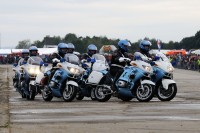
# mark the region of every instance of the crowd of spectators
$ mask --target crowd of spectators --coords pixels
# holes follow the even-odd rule
[[[179,54],[175,55],[172,55],[168,56],[172,64],[175,68],[184,69],[199,71],[200,73],[200,55],[184,55]],[[0,64],[9,64],[18,63],[16,62],[20,57],[16,55],[0,55]],[[42,58],[44,62],[49,63],[51,63],[51,59],[53,58],[52,55],[44,55],[40,57]],[[112,57],[110,57],[110,55],[105,55],[105,56],[108,61],[109,64],[109,59],[110,61]],[[131,56],[130,54],[130,58],[134,58]]]
[[[200,55],[184,55],[176,54],[178,55],[173,55],[169,56],[170,60],[172,64],[175,68],[185,69],[199,71],[200,73]]]

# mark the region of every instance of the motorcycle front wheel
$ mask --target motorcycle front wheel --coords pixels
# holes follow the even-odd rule
[[[66,85],[65,89],[63,91],[63,100],[67,102],[71,102],[76,96],[77,92],[77,87],[72,85]]]
[[[30,100],[34,100],[35,99],[36,91],[36,87],[32,85],[28,86],[30,87],[30,95],[29,93]]]
[[[25,81],[22,81],[21,84],[22,85],[18,88],[21,89],[19,93],[21,94],[22,98],[26,98],[26,94],[24,93],[25,87]]]
[[[175,83],[171,84],[169,84],[168,89],[163,88],[161,85],[158,87],[157,92],[157,96],[159,100],[164,101],[169,101],[173,99],[176,95],[177,91],[177,87]]]
[[[51,91],[48,87],[49,86],[45,85],[43,91],[42,92],[42,96],[45,102],[46,101],[51,101],[53,98]]]
[[[136,97],[138,101],[143,102],[148,102],[153,98],[154,94],[155,86],[150,84],[143,84],[143,88],[141,85],[141,84],[136,88],[135,93]]]
[[[98,86],[94,89],[95,95],[98,101],[100,102],[104,102],[108,101],[111,97],[112,93],[111,95],[111,90],[105,86],[104,85],[100,85]]]

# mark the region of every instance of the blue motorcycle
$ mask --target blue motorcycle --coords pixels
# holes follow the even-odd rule
[[[122,100],[125,101],[129,101],[133,98],[136,97],[138,101],[142,102],[146,102],[150,101],[153,97],[154,95],[155,85],[151,80],[151,76],[152,70],[151,65],[139,59],[134,60],[136,61],[131,61],[131,66],[128,66],[124,67],[124,71],[116,82],[115,84],[117,88],[118,97]]]
[[[62,97],[64,101],[69,102],[70,102],[75,98],[77,93],[78,85],[76,81],[78,76],[82,74],[82,69],[83,68],[79,67],[79,59],[76,55],[72,54],[66,54],[64,58],[66,60],[63,62],[58,63],[56,67],[49,71],[45,74],[46,77],[50,77],[52,76],[48,76],[51,75],[54,70],[54,73],[52,77],[52,78],[50,78],[48,83],[44,86],[44,90],[42,92],[42,96],[45,101],[51,101],[53,97],[61,98]]]
[[[136,61],[131,61],[130,64],[132,66],[126,66],[123,68],[123,72],[119,78],[117,79],[115,83],[113,82],[111,82],[112,86],[113,90],[115,90],[114,92],[114,96],[116,96],[120,99],[124,101],[129,101],[136,97],[138,101],[142,102],[146,102],[150,101],[153,97],[154,95],[155,85],[151,80],[150,73],[151,75],[152,71],[151,65],[139,59],[134,60]],[[124,58],[125,62],[127,58]],[[115,80],[111,80],[109,81],[114,81]]]

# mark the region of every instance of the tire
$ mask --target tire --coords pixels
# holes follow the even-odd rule
[[[76,96],[77,92],[77,87],[72,85],[66,85],[65,89],[63,91],[63,100],[67,102],[71,102]]]
[[[22,98],[26,98],[26,94],[24,92],[25,86],[25,82],[23,81],[22,80],[20,88],[18,85],[19,89],[21,89],[19,93],[21,94]]]
[[[175,83],[171,84],[170,83],[167,90],[165,89],[161,86],[158,87],[157,92],[157,96],[159,100],[164,101],[169,101],[173,99],[176,95],[177,91],[177,87]]]
[[[143,84],[143,88],[145,89],[142,89],[141,84],[136,88],[134,94],[135,92],[134,96],[135,95],[138,101],[143,102],[148,102],[153,98],[154,94],[155,90],[154,92],[155,88],[155,86],[150,84]]]
[[[90,94],[91,100],[95,101],[96,100],[97,100],[95,93],[94,89],[95,90],[94,88],[91,88],[91,96]]]
[[[30,86],[30,90],[29,97],[30,95],[30,100],[34,100],[35,98],[36,93],[36,89],[35,86],[30,85],[29,88]]]
[[[49,88],[48,89],[48,85],[47,87],[45,84],[44,89],[42,92],[42,96],[45,102],[46,101],[51,101],[53,98],[52,94]]]
[[[98,86],[94,89],[96,98],[99,102],[104,102],[108,101],[111,97],[112,93],[111,95],[111,90],[108,88],[102,85],[101,85],[99,86]]]
[[[119,97],[121,100],[127,102],[132,100],[134,98],[130,97]]]
[[[79,100],[83,100],[84,96],[81,92],[80,90],[79,90],[76,95],[76,99]]]
[[[22,98],[26,98],[26,95],[23,90],[21,91],[22,95],[21,93]]]

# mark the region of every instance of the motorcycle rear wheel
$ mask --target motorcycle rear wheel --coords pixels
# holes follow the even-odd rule
[[[45,102],[46,101],[51,101],[53,98],[52,94],[49,88],[47,88],[49,87],[45,85],[43,91],[42,92],[42,96]]]
[[[104,102],[108,101],[111,97],[112,93],[111,95],[111,90],[108,89],[110,88],[107,88],[102,85],[103,86],[98,86],[93,90],[95,91],[95,95],[96,97],[99,102]]]
[[[94,88],[91,88],[91,93],[90,97],[91,95],[91,100],[95,101],[96,100],[97,100],[95,93],[95,92]]]
[[[83,100],[84,96],[81,92],[80,90],[79,90],[76,95],[76,99],[79,100]]]
[[[177,87],[175,83],[171,84],[170,83],[167,90],[161,86],[158,87],[157,92],[157,96],[159,100],[164,101],[169,101],[173,99],[176,95],[177,91]]]

